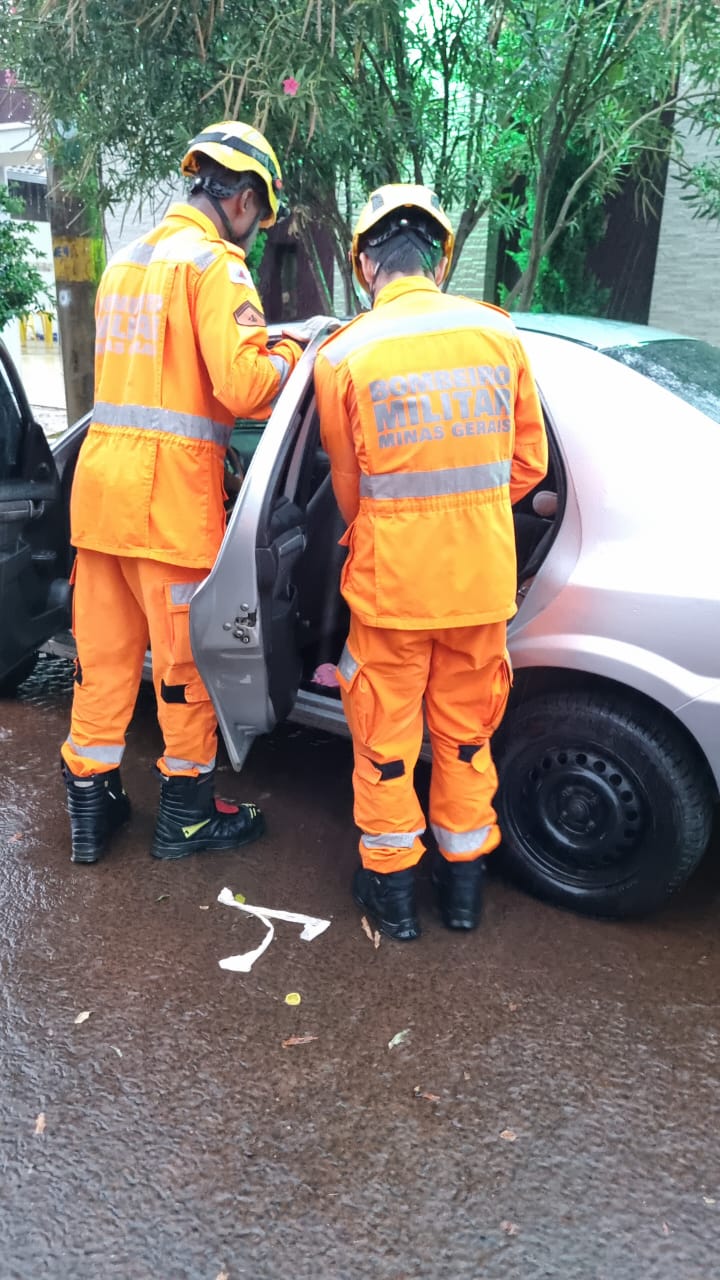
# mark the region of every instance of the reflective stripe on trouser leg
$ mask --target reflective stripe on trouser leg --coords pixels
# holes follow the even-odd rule
[[[422,699],[429,663],[430,645],[423,632],[407,632],[368,627],[353,616],[347,646],[349,656],[337,670],[345,712],[353,738],[354,758],[354,817],[363,834],[358,845],[363,866],[382,874],[415,866],[425,849],[420,838],[426,824],[414,789],[413,774],[422,739]]]
[[[126,731],[134,710],[148,638],[147,622],[123,571],[123,560],[119,557],[79,548],[73,572],[73,628],[83,680],[74,684],[70,733],[61,748],[62,758],[76,777],[87,777],[116,768],[122,759]]]
[[[164,739],[164,752],[157,762],[159,770],[166,775],[197,776],[214,768],[217,743],[217,722],[213,706],[193,659],[189,631],[190,602],[198,585],[207,575],[207,570],[164,564],[160,562],[139,559],[132,562],[136,586],[148,619],[158,718]]]
[[[475,628],[458,628],[436,633],[426,700],[427,721],[432,743],[433,757],[430,796],[430,820],[439,848],[447,860],[471,860],[490,852],[501,842],[493,802],[498,783],[489,740],[504,714],[509,687],[509,671],[505,650],[505,623],[497,623]]]

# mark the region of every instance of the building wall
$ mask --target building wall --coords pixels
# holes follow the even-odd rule
[[[488,218],[482,218],[466,241],[449,285],[449,291],[479,300],[492,302],[494,298],[494,280],[495,268],[494,255],[489,250],[491,236]],[[459,216],[451,212],[451,219],[456,226]]]
[[[152,229],[162,218],[172,202],[183,199],[188,185],[178,179],[177,185],[169,184],[166,190],[154,201],[141,204],[133,202],[125,206],[118,205],[107,211],[104,218],[107,254],[109,258],[121,248]]]
[[[692,217],[692,207],[682,198],[683,189],[671,170],[666,186],[650,311],[649,323],[720,344],[720,222]],[[693,135],[684,135],[685,158],[692,163],[709,158],[712,153],[704,138]]]

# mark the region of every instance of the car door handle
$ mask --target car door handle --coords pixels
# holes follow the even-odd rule
[[[45,508],[45,503],[41,501],[37,502],[29,499],[8,499],[0,502],[0,518],[5,522],[25,522],[37,519],[43,515]]]

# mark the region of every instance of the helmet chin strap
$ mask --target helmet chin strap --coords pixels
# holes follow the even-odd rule
[[[226,239],[244,250],[246,245],[254,234],[260,221],[260,214],[256,217],[248,231],[241,236],[237,235],[233,230],[224,208],[219,198],[204,186],[198,183],[197,187],[211,204],[221,221],[225,234]]]

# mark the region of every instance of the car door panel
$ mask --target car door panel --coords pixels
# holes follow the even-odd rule
[[[6,349],[0,342],[0,613],[0,681],[32,655],[53,633],[69,624],[69,544],[66,513],[63,508],[59,475],[44,431],[34,420],[19,379]]]
[[[290,713],[303,671],[297,641],[298,615],[297,568],[305,547],[307,478],[317,441],[317,424],[312,395],[313,342],[295,368],[255,449],[214,567],[192,598],[190,613],[191,642],[196,663],[216,709],[219,724],[233,767],[240,769],[256,734],[270,731],[278,721]]]

